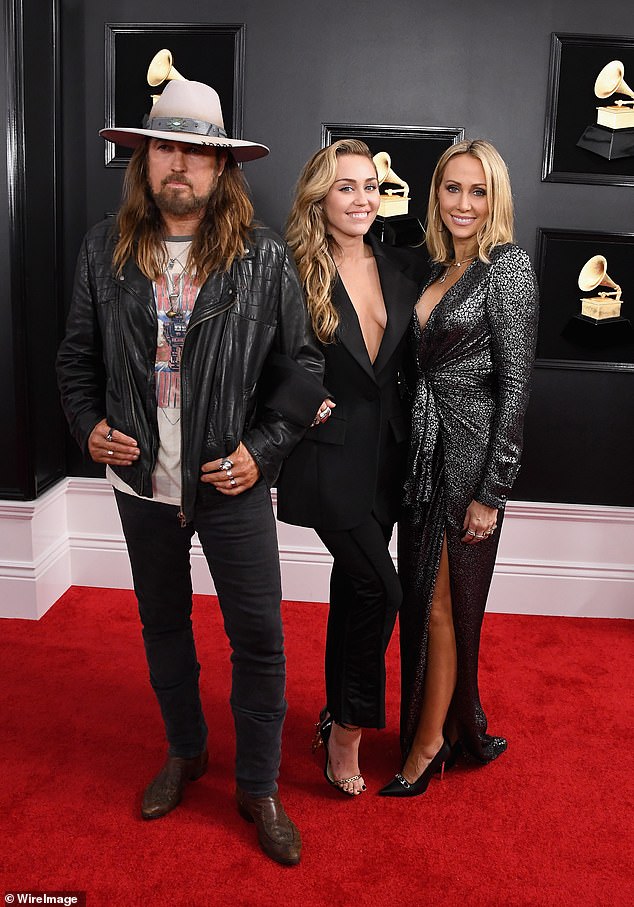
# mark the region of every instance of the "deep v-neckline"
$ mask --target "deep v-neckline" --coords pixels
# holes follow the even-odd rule
[[[369,362],[373,369],[379,357],[384,340],[388,330],[389,318],[389,313],[382,287],[379,272],[379,285],[381,292],[381,296],[385,313],[386,321],[374,359],[371,358],[367,345],[358,313],[342,277],[338,273],[339,282],[351,309],[354,314],[362,346],[364,349]],[[378,262],[377,264],[377,273],[378,271]]]
[[[421,333],[422,334],[426,331],[434,314],[441,305],[451,293],[460,283],[468,272],[470,268],[474,265],[477,259],[473,259],[454,283],[445,290],[431,310],[424,325],[421,323],[415,304],[414,311],[414,315]],[[428,288],[439,278],[432,276],[418,297],[417,304]]]

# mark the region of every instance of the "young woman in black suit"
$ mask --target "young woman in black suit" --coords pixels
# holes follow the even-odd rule
[[[404,339],[412,314],[422,271],[422,258],[418,253],[386,247],[368,232],[377,214],[380,201],[376,169],[367,145],[357,140],[341,140],[315,154],[302,170],[288,224],[287,240],[295,256],[315,332],[323,347],[326,365],[324,383],[333,400],[325,401],[313,426],[286,461],[278,485],[278,517],[284,521],[314,528],[333,556],[325,663],[327,705],[320,716],[319,735],[326,748],[326,779],[346,794],[356,795],[366,788],[359,769],[358,753],[362,727],[384,728],[385,653],[401,601],[401,588],[388,547],[400,505],[407,448],[407,415],[399,394],[398,377]]]

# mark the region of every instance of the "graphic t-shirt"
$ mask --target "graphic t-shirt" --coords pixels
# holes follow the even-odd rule
[[[152,477],[153,489],[153,500],[177,505],[181,504],[181,433],[180,428],[181,408],[181,385],[180,364],[187,328],[199,289],[186,267],[192,236],[180,237],[171,237],[166,240],[168,263],[165,273],[153,285],[158,321],[157,344],[155,363],[155,375],[159,437],[159,447],[156,466]],[[115,488],[126,493],[135,494],[108,466],[106,476]]]

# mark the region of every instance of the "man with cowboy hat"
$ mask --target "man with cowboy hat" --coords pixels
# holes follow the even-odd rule
[[[232,650],[233,673],[231,699],[236,731],[236,797],[241,816],[255,823],[261,848],[273,859],[288,866],[299,862],[302,839],[280,803],[277,782],[285,710],[285,661],[280,613],[281,587],[276,532],[269,491],[286,456],[308,427],[325,392],[321,384],[323,364],[309,328],[299,281],[285,245],[274,233],[253,223],[253,210],[238,163],[267,155],[266,146],[226,137],[218,94],[203,83],[172,80],[154,106],[145,128],[103,129],[100,135],[135,149],[126,172],[123,200],[116,222],[103,221],[88,232],[80,252],[66,333],[57,358],[62,403],[74,437],[95,462],[106,464],[113,485],[131,564],[151,682],[161,709],[169,745],[167,762],[143,794],[142,817],[161,818],[179,804],[185,786],[208,769],[207,728],[199,697],[199,670],[191,622],[190,544],[196,531],[214,580]]]

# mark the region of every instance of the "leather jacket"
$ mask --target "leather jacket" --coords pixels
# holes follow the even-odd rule
[[[189,521],[193,516],[202,463],[230,454],[242,440],[254,458],[268,487],[274,484],[283,461],[311,421],[322,396],[323,357],[312,335],[298,276],[285,244],[269,229],[259,226],[252,228],[248,251],[225,272],[212,274],[201,287],[188,326],[181,361],[181,423],[182,519]],[[138,494],[152,498],[152,477],[159,445],[154,372],[158,324],[152,285],[130,258],[118,278],[111,269],[116,236],[112,221],[102,221],[87,233],[80,251],[66,333],[58,352],[57,367],[62,403],[73,436],[86,453],[89,436],[97,423],[106,418],[109,425],[136,439],[141,455],[132,466],[112,468]],[[305,395],[302,407],[293,407],[293,419],[298,420],[297,409],[302,410],[302,425],[268,406],[260,389],[261,379],[265,380],[268,356],[285,359],[310,378],[313,393]]]

